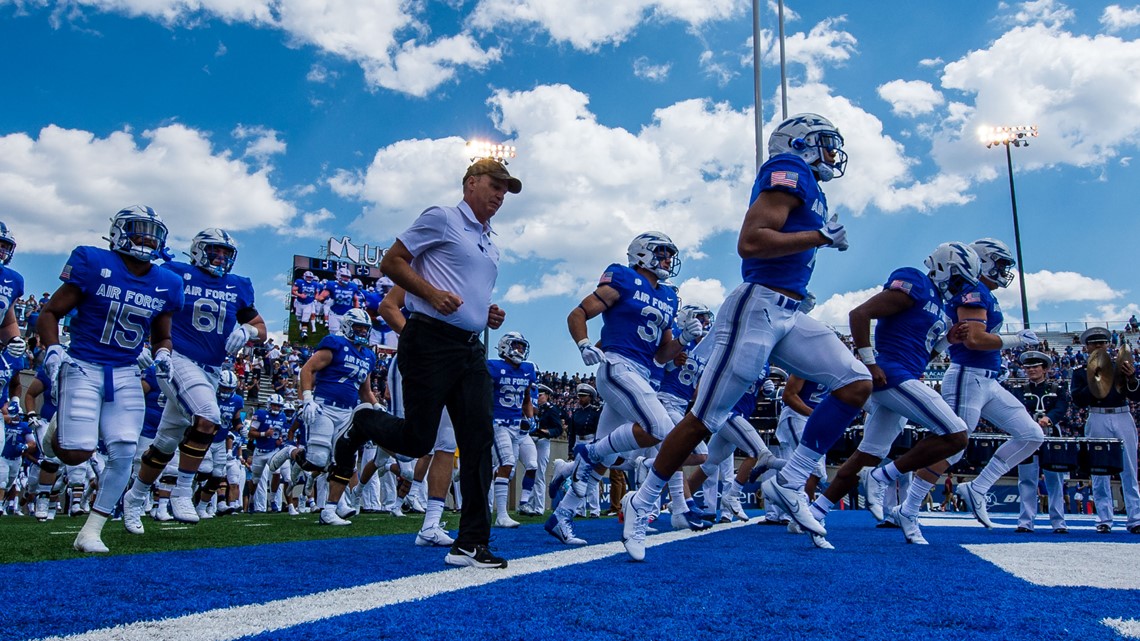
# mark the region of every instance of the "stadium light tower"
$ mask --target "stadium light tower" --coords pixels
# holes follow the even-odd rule
[[[497,161],[504,165],[509,164],[509,160],[516,156],[516,149],[514,146],[506,145],[480,140],[473,139],[466,142],[466,154],[472,162],[480,159],[489,158]]]
[[[1014,181],[1014,177],[1010,147],[1020,147],[1029,145],[1029,138],[1038,136],[1038,127],[1035,125],[1023,126],[983,127],[979,129],[979,136],[988,149],[998,145],[1004,145],[1006,154],[1014,229],[1014,233],[1021,302],[1023,325],[1027,330],[1030,326],[1025,285],[1025,280]]]

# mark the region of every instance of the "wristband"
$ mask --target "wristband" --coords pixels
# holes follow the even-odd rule
[[[861,347],[856,349],[856,353],[858,360],[859,360],[866,365],[876,364],[876,361],[873,347]]]
[[[1020,346],[1024,343],[1023,342],[1019,334],[1002,334],[998,336],[1001,338],[1002,349],[1007,349]]]
[[[591,342],[589,338],[585,338],[577,342],[577,345],[580,350],[586,347],[591,345]]]
[[[304,390],[301,394],[302,402],[307,403],[313,401],[313,394],[312,390]]]

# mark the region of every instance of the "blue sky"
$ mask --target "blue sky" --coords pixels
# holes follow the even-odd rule
[[[65,254],[76,244],[102,245],[108,217],[120,207],[140,202],[154,206],[168,222],[177,251],[204,225],[230,229],[242,244],[235,272],[252,276],[263,316],[278,330],[285,318],[286,275],[292,254],[314,254],[333,235],[384,247],[426,206],[459,202],[465,139],[481,137],[516,145],[520,153],[509,168],[525,182],[522,195],[510,196],[494,222],[505,254],[496,296],[508,313],[507,325],[532,339],[532,358],[542,369],[583,370],[563,320],[609,262],[623,261],[629,239],[648,228],[667,232],[682,249],[681,295],[714,307],[740,280],[735,240],[755,171],[750,3],[737,0],[640,0],[564,3],[541,0],[454,0],[420,3],[280,0],[0,0],[0,215],[20,241],[14,262],[32,291],[54,291]],[[786,4],[789,112],[817,111],[840,126],[850,158],[847,176],[827,185],[830,205],[849,227],[850,251],[822,253],[811,287],[822,303],[815,315],[838,325],[897,266],[916,265],[940,242],[991,236],[1013,243],[1004,153],[977,143],[978,126],[1038,124],[1041,136],[1013,153],[1031,321],[1123,320],[1136,311],[1130,251],[1140,227],[1131,211],[1140,183],[1133,160],[1140,137],[1140,8],[1104,2],[854,3],[819,0]],[[761,8],[765,131],[780,119],[780,95],[774,3]],[[999,296],[1009,317],[1020,318],[1017,283]]]

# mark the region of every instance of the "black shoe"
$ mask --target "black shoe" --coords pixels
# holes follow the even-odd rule
[[[1033,533],[1033,529],[1026,527],[1022,526],[1018,526],[1015,530],[1016,533]]]
[[[773,519],[764,518],[758,522],[762,525],[785,526],[790,522],[786,519],[773,520]]]
[[[1128,531],[1133,534],[1140,534],[1140,524],[1139,524],[1128,527]]]
[[[466,548],[457,543],[451,547],[449,552],[445,557],[445,563],[449,565],[464,567],[491,568],[507,568],[507,561],[492,554],[486,545],[476,545],[471,548]]]
[[[1055,534],[1067,534],[1068,532],[1067,528],[1065,527],[1058,527],[1053,530],[1054,535]]]
[[[894,522],[885,520],[885,521],[879,523],[874,527],[881,529],[898,529],[900,526]]]
[[[1111,532],[1111,525],[1103,523],[1096,526],[1096,532],[1103,534]]]

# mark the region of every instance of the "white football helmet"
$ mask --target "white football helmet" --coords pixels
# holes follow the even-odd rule
[[[362,281],[358,278],[354,278],[350,281],[359,288],[363,290],[363,285]]]
[[[633,268],[640,267],[650,270],[657,275],[659,279],[665,279],[676,276],[679,272],[681,262],[675,245],[668,236],[661,232],[651,231],[640,234],[634,238],[627,249],[628,265]],[[660,263],[671,256],[669,269],[661,268]]]
[[[676,321],[677,325],[683,327],[691,319],[696,318],[702,323],[702,327],[706,330],[710,327],[714,318],[714,314],[707,306],[703,305],[692,304],[682,306],[677,314]]]
[[[831,121],[815,113],[802,113],[791,116],[785,120],[774,130],[769,139],[768,148],[770,156],[785,153],[799,156],[816,172],[820,181],[826,181],[843,176],[848,157],[843,148],[843,137]],[[832,152],[835,156],[830,163],[826,159],[824,151]]]
[[[225,230],[218,228],[207,228],[198,233],[191,241],[190,258],[192,264],[215,276],[220,277],[229,273],[236,261],[237,249],[236,241]],[[228,255],[218,250],[220,249],[229,249]],[[214,264],[218,258],[222,258],[220,264]]]
[[[949,300],[968,285],[976,285],[981,271],[981,264],[978,256],[971,246],[960,242],[950,242],[939,245],[924,262],[928,270],[929,276],[945,300]]]
[[[168,230],[161,218],[150,206],[137,205],[120,210],[113,218],[108,239],[111,250],[148,262],[163,257]]]
[[[336,274],[337,280],[345,283],[349,282],[352,276],[350,270],[345,267],[338,267]]]
[[[10,230],[5,223],[0,222],[0,264],[8,265],[13,258],[16,247],[16,242]]]
[[[511,331],[503,335],[499,340],[497,344],[497,350],[500,358],[516,365],[520,364],[528,358],[530,349],[529,343],[521,333],[516,331]]]
[[[294,402],[290,402],[286,401],[283,406],[283,411],[287,414],[296,412],[296,405]]]
[[[359,346],[368,344],[372,323],[366,312],[359,308],[348,309],[341,319],[341,334],[355,345]]]
[[[230,370],[225,370],[220,373],[217,394],[219,399],[224,400],[230,397],[235,391],[238,386],[238,379],[236,374]]]
[[[305,271],[302,276],[305,281],[310,282],[316,279],[315,274],[310,271]]]
[[[1008,247],[1002,241],[992,238],[982,238],[970,244],[980,260],[981,270],[981,275],[995,282],[1001,287],[1008,287],[1014,279],[1013,267],[1017,264]]]
[[[270,412],[275,413],[283,411],[284,405],[284,398],[279,394],[271,394],[267,400],[267,405]]]

